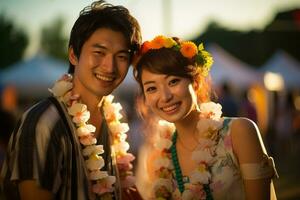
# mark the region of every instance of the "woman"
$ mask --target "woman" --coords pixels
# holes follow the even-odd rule
[[[268,157],[256,124],[247,118],[231,118],[221,117],[221,105],[210,101],[209,70],[213,61],[211,56],[204,48],[202,44],[197,47],[193,42],[179,42],[178,39],[161,36],[155,38],[143,44],[140,57],[136,63],[134,75],[141,88],[143,98],[141,102],[145,104],[152,112],[148,112],[140,106],[140,110],[143,114],[148,135],[146,144],[142,148],[138,166],[137,181],[138,189],[145,199],[265,199],[276,198],[273,194],[272,179],[276,173],[272,158]]]

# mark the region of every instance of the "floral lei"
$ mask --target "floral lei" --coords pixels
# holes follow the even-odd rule
[[[113,185],[116,181],[116,176],[110,176],[107,171],[100,170],[105,166],[105,162],[101,155],[104,153],[103,145],[97,145],[97,140],[93,134],[96,130],[96,127],[87,123],[90,117],[90,113],[85,104],[80,103],[79,95],[75,94],[72,94],[73,83],[72,82],[72,76],[69,74],[64,74],[54,85],[49,91],[59,100],[64,103],[67,108],[68,113],[71,117],[76,129],[76,133],[82,146],[82,154],[85,159],[86,167],[88,171],[88,177],[92,182],[92,191],[99,196],[110,196],[113,191]],[[110,131],[113,137],[113,144],[111,145],[112,155],[115,155],[116,161],[120,175],[122,187],[130,187],[134,185],[134,179],[132,171],[132,166],[131,162],[136,158],[132,154],[127,152],[130,146],[126,141],[127,135],[126,133],[129,129],[128,124],[119,122],[122,117],[120,113],[122,107],[120,103],[112,103],[114,96],[110,95],[105,97],[103,102],[98,104],[98,108],[103,105],[104,116]]]
[[[221,105],[211,102],[200,104],[200,119],[197,125],[197,133],[196,137],[202,136],[198,141],[199,145],[197,147],[192,153],[192,159],[197,163],[198,167],[189,174],[189,182],[184,184],[184,191],[181,193],[178,187],[178,182],[176,189],[174,186],[176,184],[173,178],[174,177],[173,173],[176,167],[173,162],[171,149],[174,144],[172,140],[174,134],[175,128],[174,124],[161,120],[159,122],[159,138],[154,147],[160,152],[156,160],[154,161],[155,179],[153,188],[155,199],[160,200],[174,199],[177,200],[203,200],[208,198],[204,185],[208,185],[212,182],[211,167],[216,160],[216,147],[219,136],[219,131],[223,123],[223,118],[221,118]]]

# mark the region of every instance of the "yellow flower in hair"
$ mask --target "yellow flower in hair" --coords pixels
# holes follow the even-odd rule
[[[151,42],[151,49],[159,49],[163,47],[164,47],[165,42],[166,38],[164,36],[160,35],[158,36],[156,36]]]
[[[170,48],[176,45],[177,44],[176,41],[171,38],[165,38],[164,47],[166,48]]]
[[[184,57],[189,58],[191,58],[195,56],[198,52],[197,46],[192,42],[190,41],[185,41],[187,42],[182,42],[181,45],[180,51]]]
[[[200,43],[198,47],[199,52],[200,51],[203,51],[204,50],[204,46],[203,43]]]

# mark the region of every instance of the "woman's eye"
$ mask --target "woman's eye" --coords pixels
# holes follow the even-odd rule
[[[153,92],[157,89],[154,87],[149,87],[144,90],[147,92]]]
[[[180,80],[181,79],[176,79],[178,78],[170,80],[169,84],[172,85],[176,85]]]

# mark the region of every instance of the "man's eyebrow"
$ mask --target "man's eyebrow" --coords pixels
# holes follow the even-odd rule
[[[92,47],[97,48],[106,49],[108,48],[100,44],[96,43],[97,44],[93,44]]]
[[[93,48],[97,48],[107,50],[109,49],[105,46],[98,43],[96,43],[92,45]],[[123,49],[121,50],[120,50],[116,53],[129,53],[132,51],[129,49]]]

